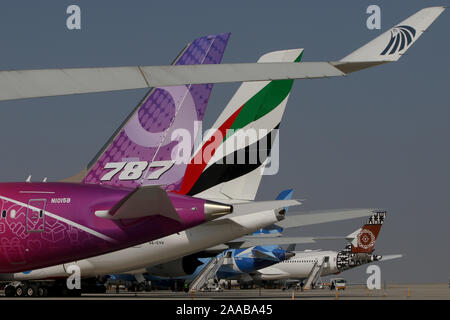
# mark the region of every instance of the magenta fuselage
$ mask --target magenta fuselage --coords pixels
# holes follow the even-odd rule
[[[76,183],[0,183],[0,273],[21,272],[33,269],[74,261],[136,245],[187,229],[205,222],[204,206],[205,200],[169,193],[169,197],[179,216],[180,221],[157,215],[137,219],[111,220],[95,216],[95,212],[110,209],[133,190],[128,188]]]

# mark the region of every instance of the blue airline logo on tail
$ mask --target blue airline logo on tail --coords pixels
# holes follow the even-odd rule
[[[391,38],[388,44],[385,49],[381,53],[381,55],[386,55],[386,54],[390,55],[407,48],[412,42],[416,34],[416,30],[412,27],[404,25],[398,26],[392,29],[391,34]]]

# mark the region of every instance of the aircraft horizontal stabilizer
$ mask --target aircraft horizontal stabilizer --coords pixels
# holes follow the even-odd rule
[[[347,236],[329,236],[327,237],[313,237],[313,238],[315,241],[320,240],[345,240],[350,241],[354,239]]]
[[[392,255],[384,255],[377,261],[386,261],[396,259],[402,258],[404,256],[401,254],[396,254]]]
[[[287,207],[300,205],[302,203],[298,200],[274,200],[270,201],[254,201],[242,203],[233,204],[233,214],[227,217],[231,217],[235,215],[239,215],[258,212],[265,211],[281,209]]]
[[[165,190],[157,186],[144,186],[136,188],[114,206],[110,211],[96,211],[95,215],[99,217],[114,220],[139,218],[156,215],[164,216],[177,221],[181,220]]]
[[[353,232],[348,235],[347,234],[347,238],[346,236],[347,240],[352,241],[356,238],[361,231],[362,229],[361,228],[357,229],[357,230]]]
[[[278,245],[295,244],[306,244],[315,243],[315,239],[312,237],[275,237],[269,238],[263,237],[259,238],[255,237],[243,237],[226,243],[231,247],[235,249],[240,248],[246,248],[254,246]]]
[[[276,225],[281,227],[285,229],[286,228],[297,227],[337,221],[338,221],[371,216],[374,214],[375,209],[342,209],[338,210],[318,211],[289,213],[284,220],[276,223]]]
[[[257,249],[253,249],[252,252],[253,258],[265,259],[268,260],[279,261],[279,259],[273,255],[263,251]]]

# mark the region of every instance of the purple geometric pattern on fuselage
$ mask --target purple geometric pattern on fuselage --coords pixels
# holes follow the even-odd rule
[[[153,161],[172,160],[172,154],[177,151],[178,142],[171,140],[171,133],[177,129],[185,129],[190,133],[190,137],[196,137],[197,133],[194,127],[194,121],[202,121],[213,85],[208,83],[198,85],[155,88],[156,89],[148,93],[137,113],[131,117],[124,127],[92,167],[83,181],[84,183],[104,184],[118,186],[133,187],[152,184],[164,185],[167,190],[178,190],[181,184],[187,164],[176,164],[156,180],[148,180],[144,178],[155,169],[147,169],[139,180],[120,181],[118,173],[109,181],[101,181],[101,178],[111,170],[103,167],[110,162],[135,161],[145,161],[149,163]],[[225,33],[200,38],[193,41],[179,58],[175,65],[204,64],[220,64],[230,33]],[[194,141],[190,141],[192,150]],[[174,116],[178,109],[177,117]]]
[[[127,219],[115,221],[95,216],[96,210],[105,211],[110,210],[133,190],[131,189],[97,185],[62,183],[0,183],[0,273],[19,272],[82,259],[121,249],[157,239],[198,225],[205,222],[204,207],[205,200],[169,193],[169,198],[181,221],[175,221],[163,216],[157,215],[136,219]],[[30,219],[34,210],[42,208],[33,207],[28,203],[37,203],[36,199],[45,202],[45,210],[35,218],[39,221]],[[38,231],[35,225],[44,222],[44,227]],[[62,203],[61,199],[71,200]]]
[[[99,248],[106,246],[106,242],[96,239],[92,235],[75,228],[54,218],[47,216],[45,218],[45,226],[43,232],[30,233],[26,230],[32,229],[30,225],[31,221],[26,219],[27,211],[27,207],[6,200],[0,199],[2,211],[6,213],[5,217],[1,219],[0,235],[1,247],[0,254],[1,260],[11,264],[18,264],[26,262],[29,255],[41,255],[44,257],[46,254],[63,250],[67,245],[67,240],[71,239],[71,233],[76,232],[77,239],[88,242],[97,240]],[[70,244],[74,245],[83,246],[79,241],[71,241]],[[87,247],[90,243],[86,243]]]

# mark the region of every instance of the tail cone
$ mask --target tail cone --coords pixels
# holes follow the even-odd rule
[[[233,212],[233,207],[230,205],[220,203],[211,201],[206,201],[204,205],[204,210],[205,216],[207,220],[213,220],[219,217],[229,214]]]
[[[293,252],[287,251],[285,254],[285,259],[287,260],[293,257],[294,255],[295,257],[295,253]]]

